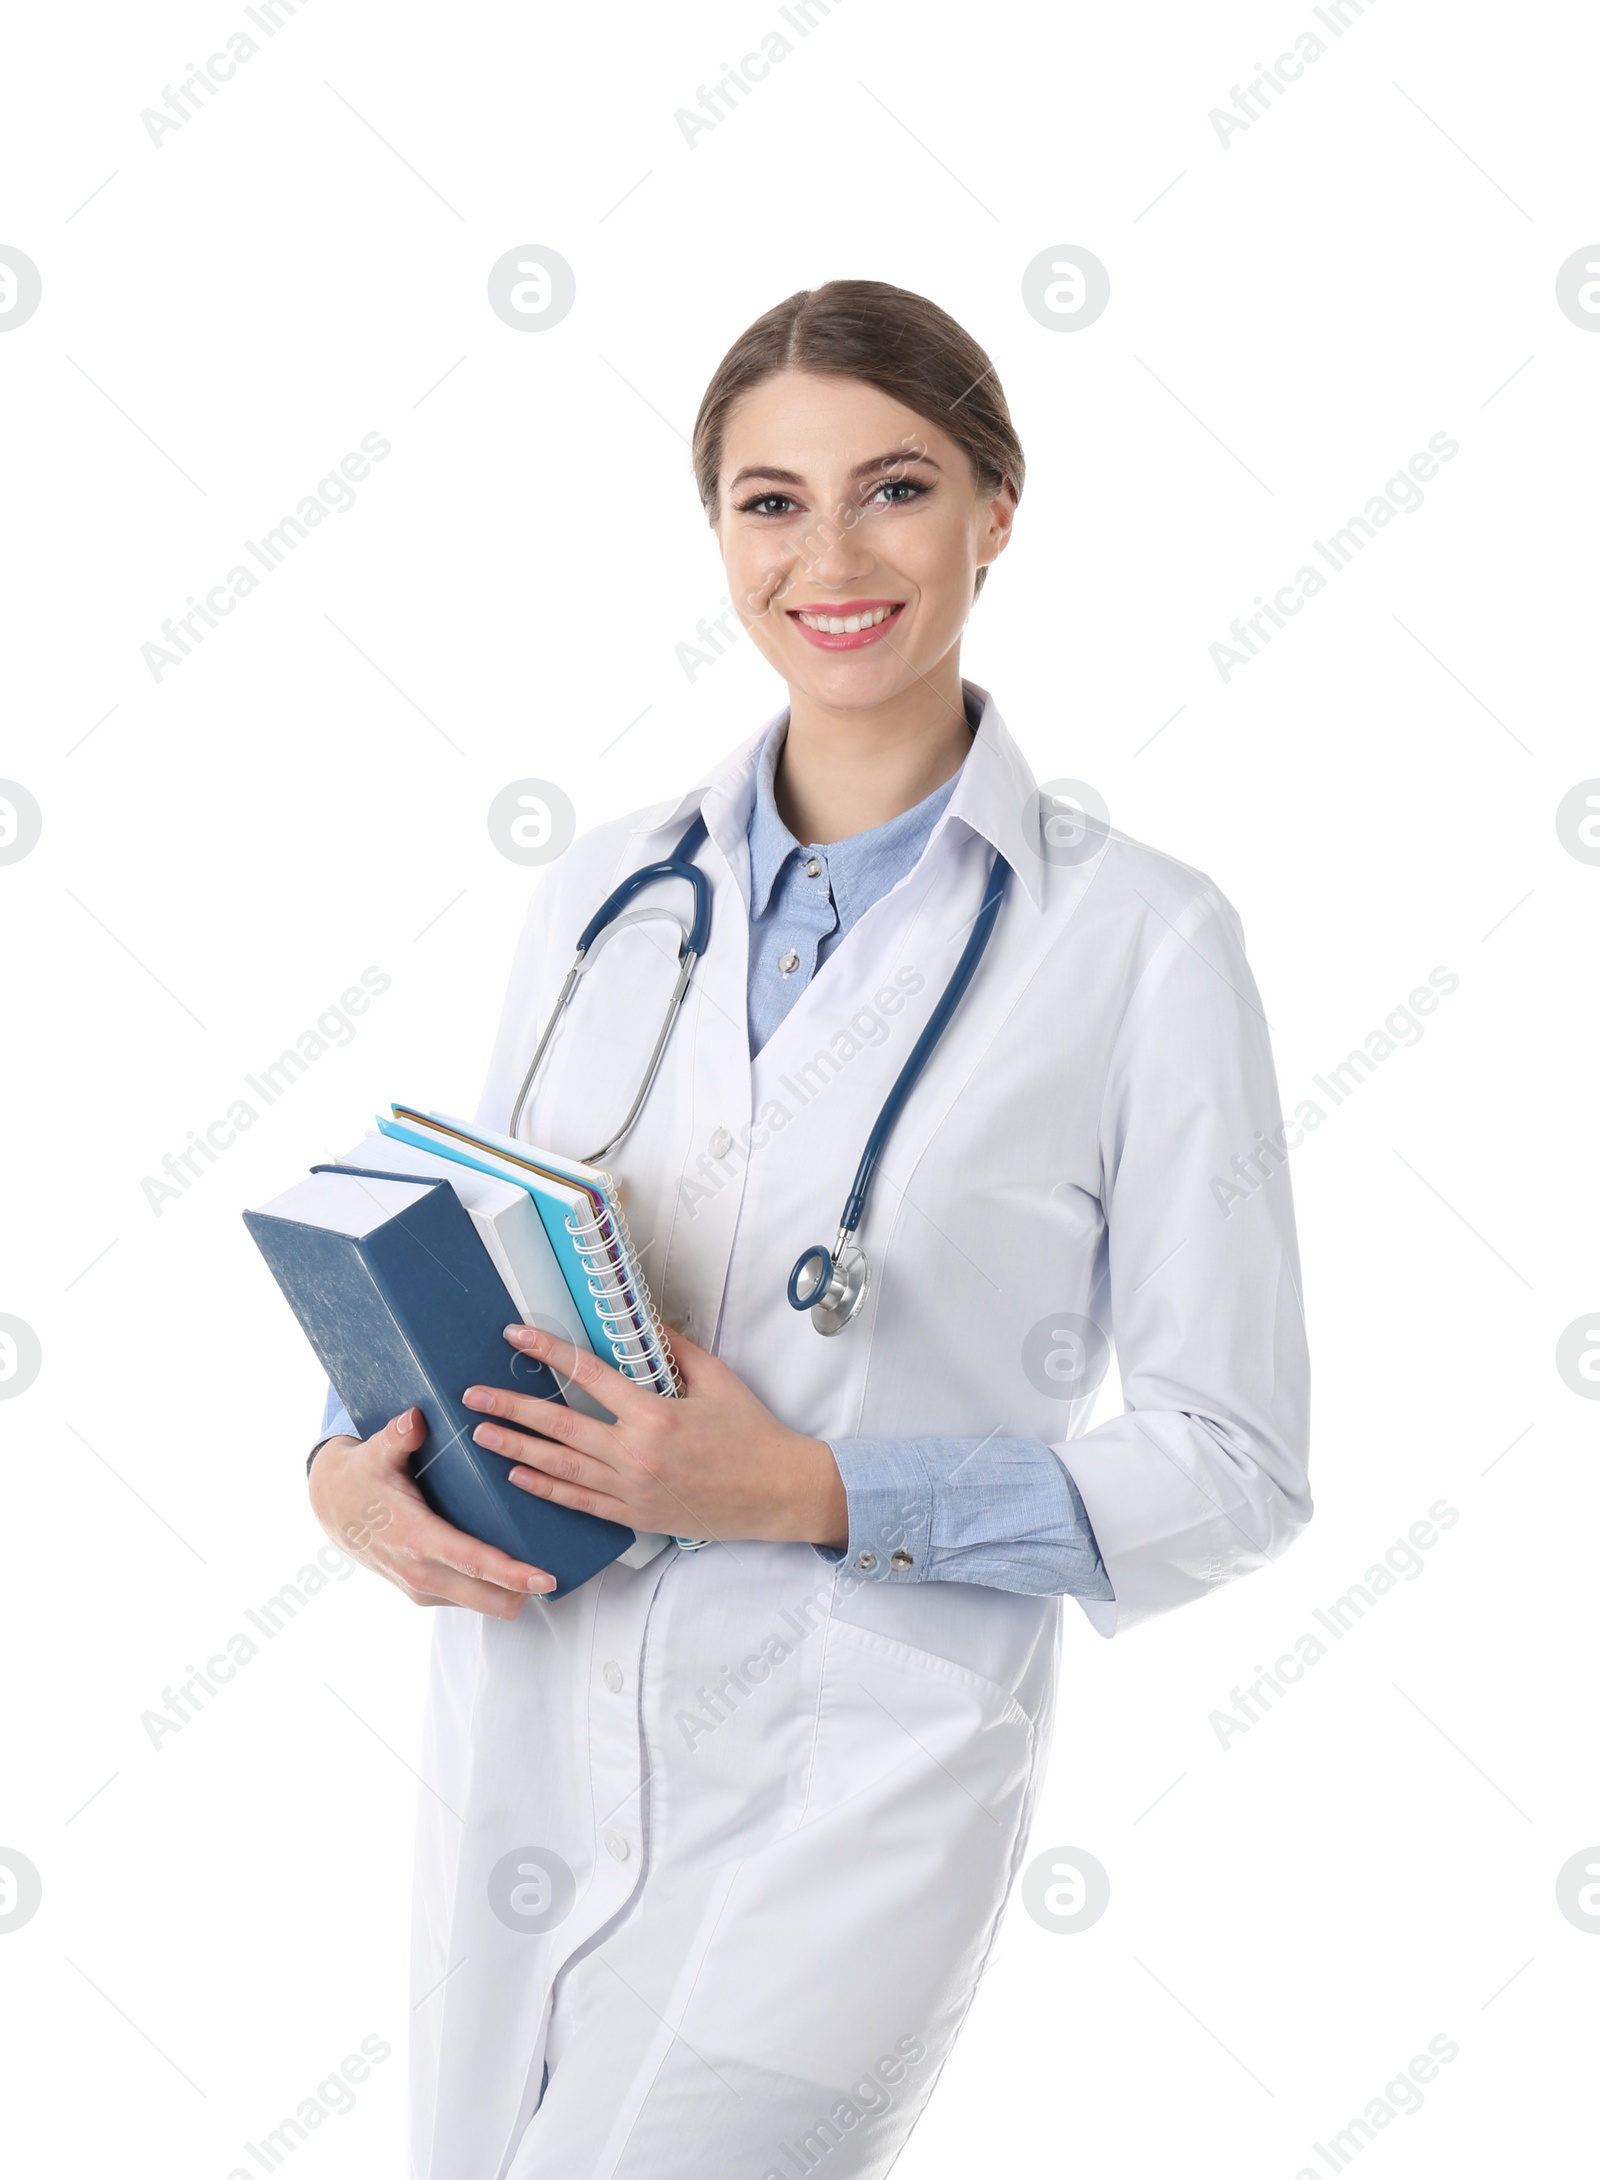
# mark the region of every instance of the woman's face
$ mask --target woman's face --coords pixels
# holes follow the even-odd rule
[[[1009,485],[992,497],[981,492],[966,452],[940,428],[863,381],[789,370],[758,385],[733,408],[725,431],[715,525],[735,607],[755,643],[786,682],[830,710],[879,706],[926,679],[957,643],[972,603],[976,572],[996,559],[1008,540],[1015,502]]]

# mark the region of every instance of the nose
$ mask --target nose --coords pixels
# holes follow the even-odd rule
[[[820,522],[809,554],[801,554],[803,573],[820,587],[841,588],[860,581],[876,562],[857,509],[843,506]]]

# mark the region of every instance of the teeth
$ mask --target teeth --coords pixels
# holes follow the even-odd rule
[[[883,623],[896,608],[891,606],[875,608],[866,613],[849,617],[825,616],[800,613],[796,616],[806,625],[818,631],[837,635],[853,633]]]

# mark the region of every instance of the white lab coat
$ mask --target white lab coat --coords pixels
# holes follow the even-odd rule
[[[1085,861],[1042,858],[1033,778],[989,699],[949,806],[917,867],[861,918],[752,1064],[747,1043],[748,820],[760,735],[678,801],[588,833],[546,874],[529,912],[479,1118],[502,1128],[581,927],[623,874],[668,852],[698,806],[708,825],[713,932],[641,1121],[610,1159],[664,1316],[721,1354],[784,1421],[816,1437],[1020,1434],[1055,1446],[1081,1491],[1117,1600],[1082,1607],[1104,1635],[1165,1611],[1279,1554],[1305,1522],[1308,1367],[1288,1178],[1281,1162],[1239,1170],[1281,1126],[1268,1034],[1234,912],[1205,876],[1114,833]],[[819,2161],[833,2180],[887,2173],[926,2101],[971,1999],[1020,1864],[1051,1725],[1059,1600],[887,1574],[890,1534],[864,1576],[804,1545],[734,1542],[618,1568],[508,1624],[451,1609],[438,1613],[421,1804],[414,1976],[414,2171],[425,2180],[788,2180]],[[522,1124],[526,1138],[582,1155],[620,1120],[656,1031],[676,962],[668,927],[623,929],[583,981]],[[963,947],[996,847],[1015,872],[980,971],[891,1136],[861,1233],[873,1270],[861,1316],[830,1340],[787,1304],[784,1283],[802,1246],[831,1239],[871,1123]],[[1065,1312],[1113,1334],[1127,1411],[1082,1435],[1086,1408],[1023,1351],[1032,1327]],[[575,1880],[575,1904],[551,1930],[506,1927],[487,1899],[491,1872],[519,1849],[560,1858]]]

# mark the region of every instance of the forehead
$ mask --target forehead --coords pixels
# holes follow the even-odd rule
[[[803,476],[829,475],[882,455],[927,453],[947,467],[955,446],[938,426],[880,389],[858,379],[787,370],[762,382],[740,398],[730,413],[724,433],[722,472],[725,477],[762,463]]]

